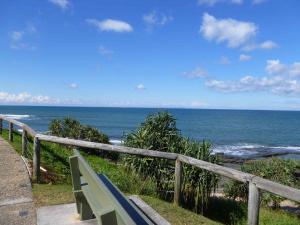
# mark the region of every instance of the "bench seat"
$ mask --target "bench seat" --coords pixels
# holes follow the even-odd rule
[[[91,219],[96,217],[99,225],[143,225],[170,224],[162,218],[160,221],[165,221],[166,223],[157,222],[157,215],[152,218],[146,214],[136,205],[134,201],[128,199],[104,174],[96,174],[76,149],[73,156],[70,157],[70,163],[73,187],[73,191],[76,201],[77,211],[80,215],[80,219],[83,220]]]

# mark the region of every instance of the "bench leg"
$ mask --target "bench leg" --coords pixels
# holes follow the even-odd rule
[[[74,191],[74,195],[76,202],[76,206],[78,214],[80,214],[80,220],[86,220],[95,218],[93,214],[93,212],[88,203],[82,191]]]
[[[76,205],[77,213],[80,214],[80,201],[76,198],[75,197]]]
[[[88,203],[86,199],[85,198],[84,196],[83,198],[81,198],[79,203],[80,211],[80,220],[86,220],[95,218],[93,214],[93,212]]]
[[[101,225],[118,225],[116,214],[116,211],[113,209],[108,209],[106,210],[101,212],[99,217],[100,217],[98,221],[98,224]]]

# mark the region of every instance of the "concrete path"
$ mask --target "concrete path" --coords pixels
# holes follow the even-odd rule
[[[33,201],[31,185],[27,171],[24,163],[22,159],[15,151],[12,146],[0,137],[0,225],[36,225],[36,212]]]
[[[98,224],[96,219],[93,219],[84,221],[80,221],[79,216],[76,209],[76,204],[74,203],[70,203],[72,204],[67,204],[48,206],[44,206],[37,209],[37,224],[40,225],[96,225]]]

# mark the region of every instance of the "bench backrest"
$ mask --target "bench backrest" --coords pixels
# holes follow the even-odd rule
[[[77,150],[74,150],[74,156],[70,157],[70,162],[73,185],[73,190],[76,200],[78,213],[82,214],[87,211],[87,215],[95,215],[100,224],[111,225],[132,225],[136,224],[141,225],[154,225],[154,223],[146,216],[130,201],[127,198],[104,174],[96,174],[93,170],[83,158]],[[85,220],[90,218],[81,218]],[[85,204],[86,201],[89,205]]]

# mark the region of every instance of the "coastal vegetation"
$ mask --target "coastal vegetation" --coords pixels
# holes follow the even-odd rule
[[[136,194],[142,197],[142,199],[152,206],[164,217],[175,225],[200,224],[215,225],[219,223],[192,212],[176,206],[170,203],[159,200],[156,196],[154,183],[150,180],[143,180],[137,175],[132,173],[128,173],[122,165],[85,152],[81,150],[80,152],[90,164],[97,173],[103,173],[123,192],[128,195],[132,194]],[[42,172],[42,183],[39,184],[33,183],[33,192],[35,204],[38,206],[42,206],[69,203],[74,202],[70,174],[68,158],[72,153],[70,149],[57,144],[47,143],[42,142],[41,149],[41,163],[42,167],[47,169],[47,172]],[[14,142],[11,143],[18,153],[21,154],[22,148],[22,142],[20,133],[14,132]],[[29,155],[29,159],[32,159],[32,149],[33,145],[32,140],[29,140],[28,145]],[[8,141],[8,130],[3,130],[2,137]]]
[[[288,186],[295,187],[299,187],[299,181],[296,176],[296,171],[300,169],[300,164],[295,160],[286,160],[278,158],[269,158],[271,159],[257,160],[252,160],[247,162],[242,165],[241,170],[248,173],[259,176],[263,178],[277,182]],[[236,181],[232,181],[227,183],[225,189],[225,195],[233,199],[237,199],[238,198],[246,202],[248,199],[248,185]],[[273,208],[280,208],[280,202],[284,199],[268,192],[264,192],[262,195],[262,202],[267,205],[272,205]]]
[[[74,139],[95,142],[108,144],[109,142],[109,137],[98,129],[88,125],[84,125],[79,122],[78,120],[68,117],[61,119],[55,119],[50,122],[49,127],[49,133],[52,135],[60,137],[66,137]],[[107,157],[116,160],[118,159],[119,154],[112,152],[106,152],[99,150],[93,152],[94,155],[99,155],[103,157]],[[86,149],[86,151],[90,151],[92,150]]]
[[[62,137],[66,137],[74,139],[90,141],[92,142],[109,143],[109,138],[108,136],[92,126],[86,125],[81,124],[78,120],[68,117],[61,119],[55,119],[50,122],[49,126],[49,130],[50,134],[55,136]]]
[[[140,125],[137,130],[124,136],[124,146],[169,152],[178,153],[193,157],[202,160],[214,163],[218,163],[218,160],[216,156],[211,154],[210,143],[204,141],[200,142],[190,140],[183,137],[177,128],[175,118],[170,114],[166,112],[163,112],[151,115],[146,118],[145,122]],[[124,165],[128,168],[139,174],[144,178],[149,178],[153,179],[156,185],[156,191],[158,195],[164,199],[173,199],[174,181],[174,162],[164,159],[155,159],[146,157],[133,156],[129,155],[124,158]],[[204,209],[207,205],[208,201],[218,182],[218,176],[210,172],[187,165],[184,165],[183,169],[184,177],[182,188],[183,201],[182,203],[197,212],[201,211],[202,215]]]
[[[215,197],[211,195],[217,186],[219,177],[204,170],[192,168],[185,165],[183,169],[184,179],[182,188],[183,196],[183,207],[203,214],[205,217],[169,203],[168,200],[172,199],[172,193],[174,182],[174,163],[167,162],[169,160],[152,159],[145,157],[137,157],[122,155],[116,160],[99,157],[101,153],[96,152],[85,149],[80,149],[81,153],[97,173],[105,173],[125,194],[137,194],[174,225],[193,224],[246,224],[247,212],[247,204],[243,201],[238,201],[225,197]],[[214,156],[211,151],[211,144],[205,141],[199,142],[187,139],[181,135],[180,131],[176,127],[176,119],[168,113],[158,113],[147,118],[143,124],[131,133],[124,135],[124,145],[129,146],[180,153],[203,160],[218,163],[219,159]],[[72,153],[71,148],[57,144],[41,142],[41,166],[47,171],[42,173],[42,184],[33,184],[34,199],[38,206],[74,202],[72,191],[68,158]],[[295,168],[293,162],[283,164],[275,159],[269,159],[250,162],[242,166],[242,170],[253,174],[264,166],[266,170],[257,175],[268,178],[265,174],[271,175],[275,173],[282,173],[275,181],[287,184],[280,179],[285,179],[295,184],[293,178],[289,179],[287,175]],[[278,209],[274,210],[265,206],[260,208],[260,224],[294,225],[299,224],[299,220],[296,216]],[[61,127],[64,119],[56,122],[56,131],[60,129],[64,131],[64,137],[68,137],[67,132],[80,139],[80,126],[74,121]],[[12,144],[17,151],[21,154],[21,135],[15,132]],[[28,140],[29,159],[32,159],[32,139]],[[8,132],[4,129],[3,136],[8,141]],[[68,126],[74,128],[69,130]],[[247,170],[248,166],[252,168]]]

